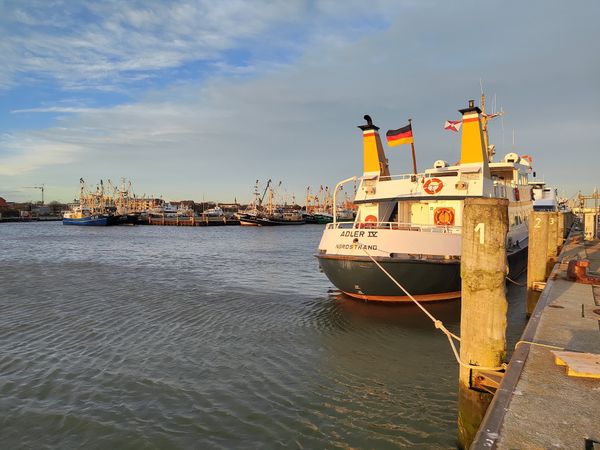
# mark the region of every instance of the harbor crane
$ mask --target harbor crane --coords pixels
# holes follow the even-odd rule
[[[28,186],[23,188],[37,189],[41,190],[42,201],[42,205],[44,205],[44,196],[45,184],[43,184],[39,186]]]

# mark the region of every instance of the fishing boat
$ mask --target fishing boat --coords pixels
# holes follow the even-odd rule
[[[301,212],[295,210],[289,207],[277,207],[274,203],[274,191],[272,185],[272,181],[269,179],[261,197],[258,187],[258,179],[255,185],[254,194],[254,199],[246,210],[238,212],[237,216],[242,226],[270,226],[293,225],[301,225],[306,223]],[[267,206],[263,206],[264,198],[268,194]]]
[[[351,223],[334,222],[326,226],[319,245],[317,255],[321,269],[335,286],[349,296],[365,300],[396,302],[411,301],[372,260],[374,259],[419,301],[432,301],[459,298],[461,293],[460,264],[462,236],[462,215],[465,199],[476,197],[508,198],[509,229],[506,246],[510,270],[509,277],[525,269],[528,244],[528,214],[532,209],[532,197],[528,177],[531,167],[531,162],[515,153],[508,153],[500,162],[492,162],[496,147],[488,145],[487,126],[488,116],[471,100],[468,107],[460,110],[462,117],[462,135],[460,159],[455,165],[439,160],[422,173],[417,173],[415,159],[413,173],[391,176],[378,130],[369,116],[365,116],[367,124],[362,126],[364,150],[364,170],[354,201],[357,208],[356,219]],[[338,183],[338,187],[357,178],[353,177]]]
[[[354,215],[353,211],[346,209],[340,208],[336,208],[336,222],[352,222],[354,219]],[[323,212],[315,212],[313,215],[317,224],[328,224],[334,222],[334,217],[332,212],[325,211]]]
[[[95,214],[87,208],[77,205],[69,211],[64,213],[63,218],[63,224],[66,225],[98,226],[104,226],[108,225],[109,220],[108,216],[104,215]]]
[[[333,222],[333,197],[330,192],[328,187],[321,187],[317,194],[311,196],[310,187],[307,187],[305,213],[302,215],[306,223],[328,224]],[[347,198],[342,207],[336,208],[337,221],[354,221],[354,212],[350,209],[346,207],[348,201]]]
[[[117,225],[124,224],[127,220],[127,215],[117,213],[118,207],[115,202],[113,196],[105,194],[104,183],[100,179],[100,184],[96,186],[95,192],[88,192],[83,178],[80,178],[80,188],[79,203],[72,205],[70,211],[63,213],[63,225],[70,225],[97,226]]]

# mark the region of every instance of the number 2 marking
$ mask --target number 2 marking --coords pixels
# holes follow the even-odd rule
[[[540,226],[542,219],[538,217],[535,219],[535,223],[534,228],[541,228],[541,224]]]
[[[479,243],[483,245],[485,241],[484,234],[485,236],[485,224],[483,223],[478,223],[474,230],[475,232],[479,232]]]

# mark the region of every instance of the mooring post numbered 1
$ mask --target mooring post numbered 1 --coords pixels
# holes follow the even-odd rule
[[[507,262],[506,253],[506,238],[508,230],[508,200],[493,198],[474,198],[465,200],[463,216],[463,226],[461,266],[462,290],[460,360],[472,365],[494,367],[502,366],[506,353],[506,341],[505,334],[508,308],[505,283]],[[472,368],[461,366],[459,377],[459,407],[458,426],[459,442],[462,448],[468,448],[476,435],[478,428],[493,397],[489,389],[476,386],[477,381],[483,386],[487,386],[489,380],[501,378],[501,372],[494,372],[487,376],[485,372]]]

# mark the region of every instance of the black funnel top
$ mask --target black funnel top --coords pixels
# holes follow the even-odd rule
[[[364,131],[369,130],[379,130],[379,127],[375,126],[372,121],[372,118],[368,115],[364,115],[364,119],[366,120],[367,124],[365,125],[360,125],[357,127]]]

